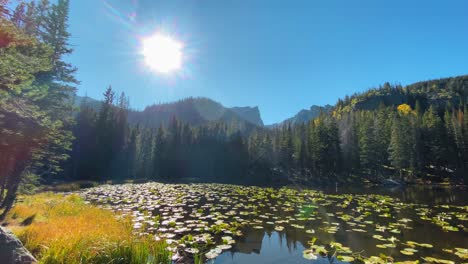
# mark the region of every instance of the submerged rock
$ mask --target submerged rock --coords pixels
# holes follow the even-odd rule
[[[12,233],[4,228],[0,227],[0,257],[1,263],[10,264],[26,264],[37,263],[37,261],[31,254],[23,245],[19,239]]]

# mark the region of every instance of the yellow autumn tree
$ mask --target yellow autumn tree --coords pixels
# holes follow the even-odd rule
[[[406,115],[412,112],[412,109],[410,105],[406,104],[400,104],[397,108],[398,112],[404,115]]]

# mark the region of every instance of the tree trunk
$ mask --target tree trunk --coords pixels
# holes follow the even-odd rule
[[[4,199],[5,191],[5,182],[6,176],[0,176],[1,177],[0,180],[0,204],[2,204]]]
[[[5,189],[6,191],[6,195],[0,207],[3,211],[0,217],[0,221],[4,220],[6,216],[13,206],[16,199],[17,191],[20,184],[23,173],[27,166],[29,159],[28,160],[18,161],[14,169],[11,173],[6,181],[6,185]]]

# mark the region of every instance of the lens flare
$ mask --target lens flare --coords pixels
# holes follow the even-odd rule
[[[179,42],[167,35],[161,33],[157,33],[153,35],[143,39],[142,42],[142,52],[146,64],[150,69],[160,73],[169,73],[177,70],[181,68],[182,64],[183,52],[183,45]]]

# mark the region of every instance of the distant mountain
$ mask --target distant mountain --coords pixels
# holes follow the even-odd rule
[[[262,128],[263,124],[258,107],[238,107],[228,108],[213,100],[206,98],[188,98],[175,102],[171,103],[155,104],[147,107],[142,111],[130,110],[128,119],[130,124],[135,124],[139,123],[149,127],[159,127],[160,124],[166,124],[174,116],[181,121],[189,123],[193,125],[198,125],[210,122],[223,122],[228,124],[237,126],[243,130],[247,127],[257,126]],[[88,97],[81,97],[77,96],[75,100],[75,104],[78,108],[84,101],[98,112],[102,102]]]
[[[333,106],[329,105],[321,106],[314,105],[307,109],[303,109],[299,111],[296,115],[281,122],[270,125],[267,127],[275,127],[287,124],[297,125],[298,124],[305,123],[319,116],[320,112],[324,112],[322,113],[327,114],[333,109]]]
[[[391,85],[387,83],[382,86],[361,93],[357,93],[339,100],[335,106],[328,105],[322,106],[313,105],[308,109],[301,110],[294,116],[278,123],[266,126],[270,128],[277,127],[287,123],[296,124],[307,122],[319,116],[320,112],[338,114],[361,110],[376,110],[380,105],[389,106],[395,106],[406,102],[414,108],[417,100],[423,109],[427,109],[431,105],[435,105],[440,112],[448,106],[453,107],[468,101],[468,75],[454,77],[418,82],[404,87],[400,85]],[[211,122],[223,122],[243,131],[247,129],[264,126],[258,107],[226,107],[215,101],[207,98],[188,98],[177,102],[158,104],[146,107],[143,111],[129,111],[129,122],[133,124],[140,124],[152,127],[157,127],[163,123],[167,123],[173,115],[180,120],[195,125]],[[89,97],[82,97],[76,96],[75,105],[79,107],[84,101],[98,112],[102,102]]]
[[[87,96],[75,96],[74,101],[74,105],[77,109],[78,108],[84,103],[88,104],[86,105],[97,111],[100,109],[102,102],[100,101]]]
[[[262,118],[261,120],[260,112],[257,106],[253,107],[236,107],[228,108],[232,111],[239,115],[239,116],[253,124],[255,124],[258,126],[264,126]]]

